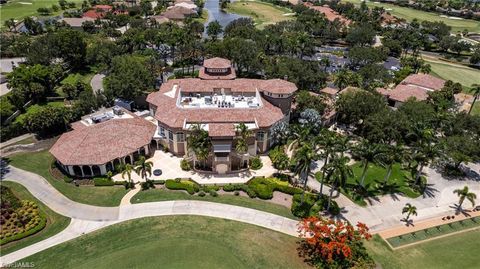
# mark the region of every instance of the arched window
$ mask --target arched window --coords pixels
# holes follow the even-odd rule
[[[114,170],[112,166],[112,163],[110,162],[109,161],[106,165],[106,171],[113,171]]]
[[[126,156],[125,159],[125,164],[129,163],[130,165],[132,162],[132,160],[130,156]]]
[[[82,171],[82,170],[79,166],[75,165],[74,167],[73,165],[73,169],[74,175],[79,176],[83,176]]]

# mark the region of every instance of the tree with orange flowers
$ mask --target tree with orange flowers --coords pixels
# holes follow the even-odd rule
[[[300,244],[299,251],[306,261],[319,268],[373,268],[375,265],[373,261],[368,255],[363,245],[363,240],[369,240],[371,237],[368,227],[362,223],[358,223],[355,227],[344,221],[313,217],[302,219],[298,225],[300,236],[302,240]]]

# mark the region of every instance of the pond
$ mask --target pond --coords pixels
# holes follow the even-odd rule
[[[205,10],[208,10],[209,16],[208,15],[208,20],[205,24],[205,31],[204,35],[206,35],[206,28],[208,24],[209,23],[213,21],[217,20],[223,28],[223,29],[232,21],[239,18],[246,17],[239,15],[235,14],[226,12],[221,10],[218,0],[206,0],[204,7]],[[234,3],[234,0],[230,1]]]

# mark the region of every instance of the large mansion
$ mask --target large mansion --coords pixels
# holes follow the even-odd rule
[[[73,130],[62,135],[50,150],[60,166],[71,176],[84,177],[102,175],[109,171],[113,171],[118,164],[132,163],[142,155],[150,155],[155,150],[163,148],[178,156],[193,162],[195,158],[187,144],[187,136],[194,125],[199,126],[208,133],[212,146],[204,168],[214,173],[227,173],[245,168],[249,157],[266,152],[271,144],[270,131],[274,124],[281,121],[288,121],[293,94],[297,89],[295,84],[279,79],[268,80],[237,78],[230,61],[222,58],[212,58],[204,61],[204,65],[199,72],[199,78],[172,79],[162,85],[159,91],[149,94],[147,98],[150,108],[149,114],[133,113],[118,107],[83,117],[81,121],[72,124]],[[247,139],[248,154],[235,153],[235,143],[238,136],[237,127],[241,123],[245,124],[253,135]]]

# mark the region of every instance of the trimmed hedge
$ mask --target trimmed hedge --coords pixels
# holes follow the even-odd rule
[[[125,185],[127,181],[114,181],[114,185],[123,185],[124,186]]]
[[[8,237],[4,239],[0,240],[0,245],[2,245],[10,242],[19,240],[36,233],[40,231],[44,228],[45,228],[47,221],[46,216],[42,213],[40,213],[40,220],[39,224],[35,226],[35,227],[24,232],[13,236]]]
[[[254,157],[249,160],[250,164],[250,169],[254,170],[258,170],[262,168],[263,166],[263,164],[261,160],[258,156],[256,156]]]
[[[114,186],[115,184],[116,183],[112,180],[107,178],[94,178],[94,185],[97,186]]]
[[[168,179],[170,180],[166,180],[165,185],[166,188],[173,190],[184,190],[188,192],[188,193],[192,195],[199,191],[200,189],[199,185],[191,181],[187,180],[179,180],[181,181],[174,180]]]
[[[280,192],[292,195],[301,193],[303,192],[301,189],[289,186],[288,184],[280,184],[278,179],[274,178],[254,178],[248,182],[248,187],[255,192],[256,196],[262,199],[268,200],[273,198],[273,192],[276,191],[280,191]]]
[[[165,180],[153,180],[153,183],[156,184],[164,185],[165,184]]]

